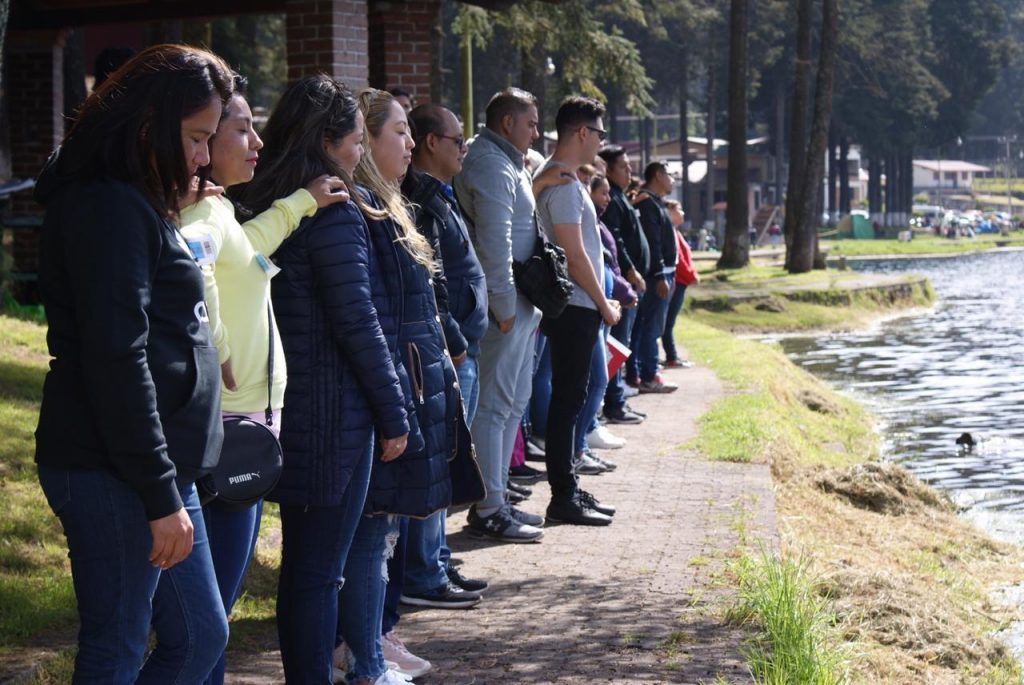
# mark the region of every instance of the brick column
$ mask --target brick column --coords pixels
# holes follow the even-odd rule
[[[376,0],[369,5],[369,28],[370,50],[369,81],[372,86],[384,89],[401,87],[412,93],[420,104],[431,100],[431,74],[433,67],[433,33],[440,8],[440,0]]]
[[[63,57],[64,37],[62,32],[46,31],[13,31],[7,37],[4,64],[4,84],[9,111],[12,178],[35,178],[49,155],[62,140],[64,133],[63,105],[64,97]],[[31,200],[31,193],[17,193],[11,197],[11,209],[14,214],[42,214],[42,209]]]
[[[63,63],[64,34],[57,31],[13,31],[7,35],[4,63],[4,84],[9,115],[11,175],[15,178],[36,178],[49,155],[62,140],[64,133],[64,86]],[[11,250],[14,272],[24,276],[13,287],[15,298],[24,303],[38,302],[35,275],[38,271],[38,231],[35,225],[45,210],[33,200],[32,192],[18,192],[10,197],[10,225],[14,230]]]
[[[368,81],[367,12],[365,0],[286,0],[286,37],[287,41],[288,81],[323,72],[343,82],[355,91],[366,86]]]

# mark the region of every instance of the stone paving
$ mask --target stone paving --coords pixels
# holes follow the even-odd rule
[[[604,529],[551,524],[538,544],[498,544],[469,535],[464,529],[465,512],[453,512],[448,519],[449,543],[466,576],[489,578],[491,585],[479,607],[462,611],[427,609],[406,611],[397,631],[413,652],[432,661],[435,671],[416,681],[425,685],[476,685],[568,683],[751,683],[740,653],[746,632],[723,622],[723,609],[732,591],[720,572],[742,539],[751,544],[775,541],[774,499],[767,465],[707,462],[682,446],[697,434],[697,420],[724,391],[718,379],[706,368],[670,370],[665,376],[681,385],[677,394],[634,397],[630,403],[650,416],[641,426],[614,426],[614,432],[630,442],[624,449],[603,453],[620,464],[616,472],[582,478],[584,487],[619,510],[612,525]],[[277,652],[269,652],[230,666],[229,684],[255,684],[282,682]],[[542,514],[547,503],[546,483],[541,482],[523,509]]]

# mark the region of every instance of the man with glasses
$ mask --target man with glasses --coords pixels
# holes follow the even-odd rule
[[[558,318],[542,320],[541,327],[549,342],[551,359],[551,397],[546,436],[546,466],[552,498],[547,510],[548,520],[580,525],[609,525],[615,508],[600,503],[590,494],[580,489],[574,466],[576,425],[586,398],[593,354],[604,352],[596,350],[601,322],[611,326],[618,322],[621,312],[617,301],[605,298],[603,252],[595,208],[588,188],[576,179],[569,184],[546,188],[538,194],[537,221],[550,240],[565,251],[569,274],[575,289],[564,312]],[[557,146],[538,176],[554,165],[575,176],[579,167],[592,161],[606,136],[602,123],[605,107],[594,99],[572,96],[562,102],[556,116]]]
[[[541,314],[514,286],[512,260],[525,261],[533,254],[536,238],[534,223],[535,203],[531,178],[524,165],[524,156],[538,136],[538,112],[534,95],[516,88],[508,88],[494,95],[486,107],[486,128],[470,142],[461,173],[454,178],[455,189],[485,276],[489,322],[480,342],[479,371],[480,384],[478,408],[471,429],[487,491],[486,498],[469,509],[468,522],[472,531],[505,542],[537,542],[542,536],[543,517],[519,510],[508,503],[506,497],[509,468],[518,428],[531,396],[534,350],[533,337]]]

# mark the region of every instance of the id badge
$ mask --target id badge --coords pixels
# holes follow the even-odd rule
[[[267,276],[268,280],[272,278],[282,271],[280,268],[262,254],[256,254],[255,259],[257,263]]]
[[[209,234],[193,238],[186,238],[186,243],[193,257],[199,266],[205,266],[213,264],[216,260],[216,249],[212,238]]]

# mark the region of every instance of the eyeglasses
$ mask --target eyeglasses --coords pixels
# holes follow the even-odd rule
[[[452,140],[456,145],[460,148],[464,147],[466,143],[465,138],[461,136],[455,137],[442,134],[435,134],[440,138]]]
[[[603,142],[607,139],[608,134],[606,130],[600,129],[589,125],[582,127],[597,134],[600,141]]]

